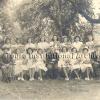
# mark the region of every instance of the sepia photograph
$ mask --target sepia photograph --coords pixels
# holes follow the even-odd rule
[[[0,100],[100,100],[100,0],[0,0]]]

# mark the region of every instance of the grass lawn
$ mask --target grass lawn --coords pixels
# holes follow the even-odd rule
[[[0,100],[100,100],[100,81],[98,80],[86,81],[82,80],[78,81],[79,80],[73,81],[56,80],[45,80],[41,82],[37,80],[36,80],[32,82],[27,81],[23,82],[19,81],[15,81],[9,84],[1,82],[0,83]]]

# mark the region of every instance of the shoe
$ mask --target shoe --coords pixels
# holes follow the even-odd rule
[[[34,81],[34,78],[30,78],[29,81]]]
[[[85,80],[91,80],[89,78],[85,78]]]
[[[75,78],[75,80],[80,80],[80,78]]]
[[[43,79],[39,77],[38,80],[42,81]]]
[[[89,79],[92,80],[93,80],[93,78]]]
[[[19,78],[18,76],[18,81],[21,80],[20,76]]]
[[[70,80],[68,79],[70,78],[65,78],[66,81]]]
[[[32,81],[34,81],[34,78],[31,78]]]
[[[21,81],[24,81],[24,78],[21,78]]]

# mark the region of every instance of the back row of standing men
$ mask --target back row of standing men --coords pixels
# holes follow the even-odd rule
[[[3,54],[1,54],[1,67],[3,78],[3,80],[8,81],[10,80],[12,76],[18,76],[18,80],[24,80],[24,71],[28,71],[29,79],[30,81],[34,80],[35,72],[38,72],[38,79],[41,80],[42,80],[43,74],[42,76],[42,71],[46,72],[46,77],[55,79],[59,77],[60,75],[60,71],[62,71],[64,75],[65,80],[68,80],[74,77],[78,79],[83,78],[87,80],[92,79],[93,77],[93,63],[100,64],[100,50],[98,45],[97,47],[95,43],[94,43],[92,35],[89,35],[88,37],[88,41],[85,43],[81,42],[80,40],[81,40],[79,36],[77,36],[74,38],[74,42],[68,41],[68,39],[66,36],[62,37],[63,41],[61,43],[58,39],[57,36],[53,36],[53,37],[52,41],[48,42],[44,40],[46,40],[45,37],[41,37],[40,41],[37,43],[32,43],[32,39],[30,37],[28,40],[26,44],[24,45],[19,42],[21,41],[17,41],[17,43],[13,45],[8,37],[7,40],[6,38],[4,45],[2,46]],[[96,46],[98,49],[96,53],[95,50]],[[93,59],[95,58],[96,60]]]

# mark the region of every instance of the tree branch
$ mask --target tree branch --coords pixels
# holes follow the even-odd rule
[[[86,17],[84,18],[90,22],[90,23],[95,24],[100,24],[100,19],[94,19],[92,18],[87,14],[83,11],[81,10],[84,10],[79,7],[81,6],[76,4],[78,3],[75,4],[72,0],[68,0],[74,7],[75,10],[84,17]]]
[[[100,19],[94,19],[92,18],[84,12],[80,10],[77,11],[80,13],[84,18],[85,16],[85,19],[89,21],[91,23],[96,24],[100,24]]]

